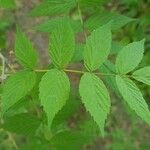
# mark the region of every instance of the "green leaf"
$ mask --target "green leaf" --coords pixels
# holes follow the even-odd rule
[[[33,72],[25,71],[21,71],[13,75],[9,78],[8,79],[4,85],[3,89],[2,98],[2,106],[3,112],[5,112],[11,107],[15,104],[22,98],[28,94],[32,89],[33,88],[36,81],[36,74]]]
[[[82,101],[84,104],[88,112],[89,111],[91,115],[91,117],[92,115],[95,121],[98,125],[101,131],[102,135],[104,135],[104,127],[105,121],[110,110],[110,99],[109,94],[107,90],[107,89],[103,83],[98,77],[93,74],[87,73],[85,73],[82,77],[80,83],[79,90],[81,97]]]
[[[16,5],[15,4],[14,0],[0,0],[0,9],[2,7],[3,8],[10,9],[14,9]]]
[[[146,66],[148,67],[145,67],[135,71],[132,76],[132,77],[138,81],[143,82],[145,84],[150,85],[150,66]]]
[[[137,67],[141,61],[143,56],[144,50],[144,44],[145,40],[141,40],[141,41],[131,43],[124,47],[122,49],[119,53],[116,60],[116,68],[118,73],[122,74],[126,74],[128,73]]]
[[[71,131],[73,132],[69,131],[71,132],[67,131],[63,131],[65,132],[61,132],[57,134],[52,138],[50,142],[53,148],[57,149],[58,150],[79,150],[83,149],[83,145],[88,142],[89,138],[81,132],[77,131]],[[71,145],[71,149],[70,147]]]
[[[135,111],[137,115],[143,119],[143,120],[149,124],[150,124],[150,113],[148,107],[148,106],[145,101],[140,91],[133,81],[127,78],[123,78],[119,76],[116,76],[116,82],[119,90],[123,98],[127,103],[131,109]]]
[[[6,117],[10,117],[15,115],[18,114],[22,113],[26,111],[26,107],[29,101],[27,100],[29,99],[23,98],[20,100],[8,109],[3,116],[5,118]]]
[[[59,24],[58,24],[57,28],[55,28],[52,32],[50,42],[50,46],[49,50],[52,61],[55,66],[55,67],[60,68],[64,68],[71,60],[74,53],[75,47],[75,43],[74,34],[70,25],[69,22],[68,22],[63,19],[61,19]]]
[[[82,31],[82,27],[80,22],[73,20],[69,18],[62,18],[58,17],[58,18],[51,19],[35,27],[36,30],[42,32],[51,33],[56,27],[57,29],[57,25],[58,27],[62,19],[64,19],[64,21],[68,21],[70,24],[72,28],[75,33]]]
[[[81,100],[80,100],[78,95],[77,93],[78,91],[74,89],[72,89],[71,92],[70,97],[67,101],[65,105],[63,107],[56,115],[53,121],[52,125],[52,129],[55,129],[61,124],[68,121],[69,118],[70,120],[71,115],[72,117],[74,113],[75,114],[80,108],[81,104]]]
[[[75,50],[74,54],[72,58],[72,62],[81,62],[79,61],[83,60],[83,54],[84,48],[84,44],[76,44]]]
[[[84,55],[84,63],[88,71],[93,71],[99,68],[99,67],[107,58],[109,54],[111,46],[111,24],[109,23],[105,25],[92,32],[92,33],[87,39],[85,47],[83,57]]]
[[[110,55],[111,53],[111,55],[118,54],[123,47],[123,46],[124,45],[119,42],[115,42],[113,41],[112,43]]]
[[[12,132],[19,134],[28,135],[35,135],[35,133],[40,124],[40,120],[36,117],[26,113],[21,113],[23,114],[18,114],[14,116],[7,118],[6,119],[3,125],[2,126],[4,129],[9,131]]]
[[[37,55],[35,49],[34,50],[33,46],[29,40],[25,35],[24,32],[23,34],[19,28],[17,28],[16,39],[15,47],[15,51],[16,57],[19,63],[26,68],[34,69],[32,68],[36,67],[37,61]]]
[[[113,20],[112,23],[112,30],[117,30],[124,26],[125,25],[131,22],[132,21],[136,20],[131,18],[130,18],[117,13],[118,12],[113,12],[103,11],[99,13],[97,13],[95,14],[88,19],[85,23],[85,27],[91,30],[92,31],[97,28],[107,23],[112,20]]]
[[[67,99],[69,99],[70,85],[69,80],[66,74],[63,72],[56,69],[51,69],[53,70],[48,71],[43,77],[41,81],[39,86],[40,90],[40,92],[39,96],[41,100],[41,103],[44,108],[45,113],[46,112],[48,119],[48,124],[50,127],[55,116],[62,108],[66,103]]]
[[[39,5],[32,10],[30,14],[33,16],[50,16],[57,15],[69,12],[70,10],[71,9],[76,6],[76,1],[74,0],[48,0],[44,1]]]

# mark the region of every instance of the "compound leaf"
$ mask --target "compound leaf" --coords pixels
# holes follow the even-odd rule
[[[2,98],[2,107],[4,113],[6,111],[15,104],[22,98],[28,94],[32,89],[33,88],[36,81],[36,74],[33,72],[25,71],[21,71],[13,75],[9,78],[8,79],[4,85],[3,89]]]
[[[98,69],[101,64],[106,60],[110,51],[111,45],[111,23],[109,23],[105,25],[92,32],[92,33],[87,39],[85,47],[83,57],[84,55],[84,63],[86,67],[89,71],[92,71]]]
[[[37,55],[35,49],[34,49],[32,44],[29,40],[24,33],[23,34],[19,28],[17,28],[16,39],[15,47],[15,51],[16,57],[19,63],[26,68],[28,68],[32,69],[36,66],[37,62]]]
[[[69,98],[70,86],[69,80],[65,73],[56,69],[51,69],[53,70],[48,71],[43,77],[41,81],[39,86],[40,90],[40,92],[39,96],[41,100],[41,103],[44,108],[45,113],[46,112],[48,119],[48,124],[50,127],[55,116],[62,108],[66,103],[66,100]]]
[[[132,76],[133,78],[139,81],[144,83],[145,84],[150,85],[150,66],[146,66],[148,67],[145,67],[135,71]]]
[[[141,61],[143,56],[144,50],[144,41],[146,40],[142,40],[140,41],[131,43],[124,47],[122,49],[119,53],[116,60],[116,69],[118,73],[122,74],[126,74],[128,73],[137,67]]]
[[[98,77],[93,74],[89,73],[85,73],[82,77],[80,83],[79,90],[81,97],[82,101],[84,104],[88,112],[89,111],[91,115],[91,117],[92,115],[95,121],[98,125],[101,131],[102,135],[104,135],[104,127],[105,121],[110,110],[110,99],[109,94],[107,90],[107,89],[103,83]]]
[[[122,95],[123,98],[127,103],[131,109],[135,111],[137,115],[143,119],[143,120],[149,124],[150,124],[150,113],[148,107],[148,106],[145,101],[140,91],[133,81],[127,78],[123,78],[119,76],[116,76],[116,82],[121,95]]]
[[[52,32],[50,42],[50,46],[49,50],[52,61],[55,66],[55,67],[60,68],[64,68],[67,64],[68,66],[69,60],[70,62],[74,53],[75,47],[75,43],[74,34],[71,27],[69,22],[64,20],[65,19],[61,19],[59,24],[58,24],[57,28],[55,28]]]

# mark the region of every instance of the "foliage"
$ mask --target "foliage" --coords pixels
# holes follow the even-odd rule
[[[11,139],[13,148],[9,147],[8,149],[25,149],[35,149],[46,150],[50,149],[63,150],[69,150],[70,148],[76,150],[85,148],[89,144],[94,149],[94,140],[98,137],[111,138],[113,142],[112,145],[107,144],[107,149],[121,149],[124,142],[124,137],[129,135],[122,130],[108,129],[112,124],[117,127],[117,123],[113,123],[113,109],[119,109],[119,106],[114,106],[114,101],[120,104],[116,99],[122,99],[122,106],[129,116],[132,121],[132,126],[137,130],[134,126],[134,119],[138,117],[150,126],[150,113],[148,103],[144,100],[148,98],[143,93],[142,88],[147,88],[150,84],[150,73],[148,45],[148,38],[145,32],[135,35],[135,31],[137,27],[140,33],[140,26],[144,24],[144,30],[150,23],[145,15],[135,19],[139,10],[132,12],[130,11],[122,14],[110,8],[108,1],[100,0],[44,0],[28,14],[33,17],[50,16],[45,22],[33,27],[34,31],[41,32],[48,35],[49,41],[48,51],[51,63],[48,67],[44,66],[40,69],[40,60],[36,47],[18,25],[16,26],[15,47],[15,54],[17,62],[20,66],[14,71],[9,64],[10,69],[6,68],[5,64],[2,65],[2,73],[7,75],[6,81],[2,78],[0,94],[1,98],[0,102],[1,110],[0,132],[7,135]],[[11,10],[16,8],[15,1],[11,0],[0,0],[0,7]],[[133,0],[129,1],[120,0],[119,4],[125,7],[133,8],[138,6],[138,2]],[[13,133],[26,138],[26,142],[20,144],[16,143],[13,138]],[[127,145],[123,145],[123,149],[135,149],[131,142],[137,134],[133,134],[129,139]],[[2,21],[0,24],[0,31],[4,32],[9,25],[9,23]],[[79,82],[74,84],[73,78],[79,77]],[[78,69],[71,69],[76,65]],[[83,67],[78,68],[78,64]],[[140,86],[139,82],[144,84]],[[141,22],[137,21],[142,18]],[[107,119],[109,115],[111,119]],[[139,147],[143,147],[142,143]]]

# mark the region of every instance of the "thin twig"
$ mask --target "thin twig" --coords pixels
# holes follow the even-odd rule
[[[1,68],[2,72],[0,78],[2,79],[2,83],[5,78],[6,80],[5,69],[5,60],[4,56],[0,53],[0,58],[2,61],[2,70]]]
[[[103,76],[114,76],[118,75],[123,77],[127,77],[131,78],[133,76],[129,75],[123,75],[125,74],[121,75],[123,74],[111,73],[105,73],[101,72],[103,73],[99,72],[92,72],[93,74]],[[75,73],[80,74],[89,73],[86,71],[76,70],[70,69],[65,69],[62,71],[70,73]],[[37,69],[33,71],[38,72],[46,72],[50,70],[47,69],[42,69],[44,70],[41,69]]]
[[[18,150],[18,147],[11,133],[9,132],[7,132],[8,137],[10,141],[13,145],[16,150]]]

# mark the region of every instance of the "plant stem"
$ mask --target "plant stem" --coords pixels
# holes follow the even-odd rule
[[[76,70],[64,69],[65,72],[74,73],[80,74],[84,74],[85,72],[84,71]]]
[[[83,74],[88,72],[85,71],[77,70],[67,69],[62,70],[66,72],[72,73]],[[118,74],[112,73],[103,73],[97,72],[93,72],[93,74],[105,76],[114,76]],[[39,69],[41,70],[36,69],[35,72],[46,72],[50,70],[46,70],[44,69],[45,70]]]
[[[118,74],[114,72],[115,73],[108,73],[94,72],[90,72],[96,75],[105,76],[114,76],[119,75],[119,76],[132,78],[132,76],[130,75],[126,75]],[[72,73],[81,74],[88,73],[88,71],[75,70],[71,69],[63,69],[64,72]],[[36,69],[34,70],[33,71],[40,73],[48,72],[50,69]]]
[[[40,73],[45,72],[50,71],[47,69],[37,69],[33,71],[38,72],[42,72]]]

